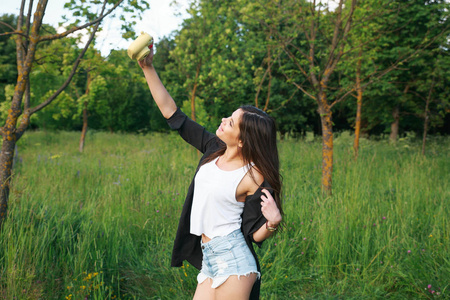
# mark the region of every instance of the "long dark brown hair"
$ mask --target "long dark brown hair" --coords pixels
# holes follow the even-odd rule
[[[281,202],[281,191],[282,187],[281,176],[279,170],[279,159],[276,136],[276,125],[274,120],[265,112],[253,106],[245,105],[240,107],[243,111],[239,125],[240,133],[239,140],[242,140],[242,154],[245,165],[253,163],[269,184],[273,190],[273,195],[276,203],[282,215],[283,213]],[[224,153],[226,149],[226,144],[225,146],[209,156],[203,163],[211,161]],[[250,176],[256,181],[253,172],[254,168],[250,168]]]

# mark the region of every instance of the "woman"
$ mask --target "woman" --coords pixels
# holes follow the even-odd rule
[[[153,50],[144,60],[138,62],[144,74],[155,102],[171,128],[178,131],[182,138],[203,153],[193,181],[190,185],[181,216],[172,254],[172,266],[180,267],[185,259],[200,270],[194,299],[258,299],[260,286],[260,267],[251,242],[260,246],[263,241],[272,235],[282,220],[282,214],[280,198],[281,185],[275,127],[273,120],[265,113],[251,106],[244,106],[238,109],[229,117],[223,119],[215,135],[208,132],[201,126],[188,118],[177,106],[165,88],[152,65],[153,57]]]

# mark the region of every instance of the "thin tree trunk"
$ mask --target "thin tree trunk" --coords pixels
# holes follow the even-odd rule
[[[321,120],[322,130],[322,189],[325,195],[330,196],[332,193],[332,182],[333,160],[333,135],[332,114],[323,92],[321,92],[320,96],[319,111]]]
[[[79,152],[83,152],[85,141],[85,139],[88,127],[88,102],[87,98],[86,99],[83,104],[83,125],[80,139],[79,148]],[[87,85],[86,89],[85,96],[89,98],[89,91],[91,80],[90,70],[88,68],[87,73]]]
[[[397,142],[399,127],[399,106],[396,106],[393,111],[392,114],[394,120],[391,124],[391,131],[390,136],[389,138],[391,143],[395,143]]]
[[[79,148],[79,152],[83,152],[85,140],[86,135],[88,126],[88,116],[87,105],[87,101],[85,101],[83,105],[84,105],[83,112],[83,125],[80,139]]]
[[[400,109],[398,104],[393,110],[392,115],[394,119],[394,120],[391,124],[391,131],[389,139],[391,143],[396,143],[398,138],[399,127]],[[409,90],[409,84],[407,84],[403,92],[403,96],[407,94]]]
[[[427,133],[428,129],[429,121],[429,105],[431,98],[432,92],[435,82],[434,80],[433,80],[428,96],[426,100],[426,104],[424,114],[424,129],[423,134],[422,151],[422,155],[425,155],[425,150]]]
[[[14,150],[16,143],[15,139],[12,135],[8,135],[12,139],[4,138],[1,150],[0,162],[1,170],[0,175],[1,191],[0,198],[1,196],[0,215],[0,227],[6,217],[8,206],[8,201],[10,189],[10,180],[12,172],[12,166],[14,154]]]
[[[361,73],[361,59],[362,51],[360,48],[359,55],[359,59],[357,65],[356,80],[357,102],[357,107],[355,125],[355,135],[353,149],[354,147],[354,154],[355,160],[358,156],[359,150],[360,128],[361,130],[361,118],[362,96],[362,92],[360,79]]]
[[[263,84],[267,75],[269,75],[268,90],[268,91],[265,104],[263,111],[267,111],[268,106],[271,94],[271,85],[272,81],[271,68],[272,64],[278,59],[272,60],[272,47],[270,44],[270,40],[273,34],[273,31],[271,27],[270,30],[268,37],[267,35],[268,44],[269,42],[267,49],[267,63],[268,67],[264,73],[262,78],[257,88],[257,89],[254,102],[256,102],[255,103],[254,107],[259,108],[259,95],[261,91],[262,87]],[[264,60],[263,65],[264,63],[266,60]]]
[[[267,111],[271,95],[271,85],[272,81],[271,68],[271,64],[269,64],[269,75],[268,90],[265,105],[263,111]]]
[[[194,86],[191,95],[191,119],[194,121],[196,121],[196,117],[195,104],[196,91],[198,84],[198,80],[200,69],[200,62],[197,66],[196,70],[196,74],[194,82]]]
[[[428,127],[429,119],[428,112],[428,108],[429,102],[427,98],[426,108],[425,111],[424,128],[423,134],[422,151],[422,155],[425,155],[425,150],[426,142]]]
[[[272,79],[271,68],[272,64],[271,53],[271,48],[269,45],[268,50],[268,76],[269,74],[268,90],[265,105],[263,111],[267,111],[270,99],[271,93],[271,87]]]

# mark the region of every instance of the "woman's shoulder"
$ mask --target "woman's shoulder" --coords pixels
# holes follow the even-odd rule
[[[246,196],[248,196],[254,194],[260,187],[263,183],[264,182],[264,178],[262,174],[257,167],[253,165],[241,181],[242,187],[245,191]]]
[[[254,165],[253,164],[250,170],[252,176],[253,176],[255,184],[259,187],[260,186],[261,186],[265,179],[260,170]]]

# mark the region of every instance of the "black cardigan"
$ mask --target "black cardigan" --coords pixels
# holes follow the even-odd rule
[[[185,259],[200,271],[202,262],[202,253],[200,245],[201,237],[190,233],[190,219],[194,188],[194,179],[190,185],[188,191],[183,207],[173,248],[171,267],[181,267]],[[203,127],[189,118],[178,108],[177,110],[167,121],[172,130],[177,130],[183,139],[203,153],[195,174],[196,174],[202,161],[221,147],[224,143],[213,134],[209,132]],[[252,237],[253,233],[265,224],[266,220],[261,212],[261,197],[263,187],[270,190],[270,186],[265,180],[260,188],[252,195],[246,196],[242,218],[242,224],[241,228],[247,244],[256,261],[258,271],[261,272],[259,262],[253,247],[252,242],[261,247],[262,242],[255,242]],[[259,299],[261,279],[255,282],[250,296],[250,300],[254,300]]]

